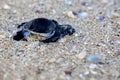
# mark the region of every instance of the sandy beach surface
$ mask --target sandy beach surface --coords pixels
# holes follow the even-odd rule
[[[0,80],[120,80],[120,0],[0,0]],[[28,41],[13,41],[12,36],[19,30],[15,27],[19,24],[26,21],[28,21],[40,17],[44,17],[49,19],[53,19],[57,20],[61,24],[70,24],[75,28],[76,32],[71,36],[66,36],[55,43],[46,44],[38,41],[43,38],[38,35],[31,36],[27,37]]]

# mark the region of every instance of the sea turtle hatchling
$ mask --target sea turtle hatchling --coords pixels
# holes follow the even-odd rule
[[[19,26],[17,27],[22,29],[18,31],[13,37],[14,40],[19,41],[24,39],[31,34],[41,34],[39,35],[43,36],[47,38],[44,40],[40,40],[40,41],[45,43],[54,42],[58,41],[58,40],[66,35],[72,35],[75,31],[75,29],[70,25],[65,24],[67,25],[60,25],[57,21],[49,19],[43,18],[37,18],[28,22],[20,23],[22,24],[18,25]]]

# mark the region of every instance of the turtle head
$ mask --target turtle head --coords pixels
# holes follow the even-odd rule
[[[65,31],[66,34],[73,35],[71,34],[75,33],[75,29],[70,25],[64,25],[66,26]]]
[[[75,29],[70,25],[69,24],[66,30],[69,35],[73,35],[71,34],[75,33]]]

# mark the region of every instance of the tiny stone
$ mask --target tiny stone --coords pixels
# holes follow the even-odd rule
[[[97,68],[97,65],[95,64],[90,64],[89,67],[91,69],[93,69]]]
[[[99,15],[97,19],[101,21],[105,19],[105,17],[101,15],[100,17]]]
[[[84,6],[88,6],[88,2],[82,2],[83,7]]]
[[[15,10],[11,11],[15,14],[17,13],[17,10]]]
[[[66,38],[62,38],[62,39],[58,41],[61,42],[61,43],[66,41]]]
[[[56,14],[56,10],[52,9],[52,13],[55,14]]]
[[[88,71],[84,72],[84,75],[89,75],[90,73],[91,72]]]
[[[112,45],[114,44],[115,40],[112,40],[108,41],[109,44]]]
[[[7,37],[4,35],[0,35],[1,40],[2,39]]]
[[[101,0],[102,3],[108,3],[110,1],[108,0]]]
[[[37,10],[34,12],[40,14],[42,12],[39,10]]]
[[[90,11],[93,10],[93,7],[88,7],[86,8]]]
[[[81,10],[78,14],[79,17],[82,18],[87,18],[88,17],[88,13],[86,12],[81,12]]]
[[[90,71],[92,75],[93,74],[96,75],[97,73],[98,72],[92,70]]]
[[[118,26],[120,26],[120,21],[117,22]]]
[[[77,33],[73,34],[76,36],[74,37],[78,37],[78,34]]]
[[[71,49],[71,52],[76,51],[77,51],[77,47],[75,46],[74,45]]]
[[[11,9],[11,7],[9,6],[10,5],[4,4],[3,8],[6,9]]]
[[[73,77],[70,75],[66,75],[66,80],[73,80]]]
[[[116,40],[114,41],[118,44],[120,44],[120,40]]]
[[[65,4],[70,5],[72,4],[72,1],[66,0],[65,3]]]
[[[79,13],[72,11],[74,12],[72,12],[74,16],[77,16],[78,14]]]
[[[120,14],[118,13],[114,13],[116,12],[112,13],[112,18],[116,18],[120,17]]]
[[[111,40],[107,42],[112,45],[115,43],[120,44],[120,40]]]
[[[84,75],[83,74],[79,74],[80,79],[81,78],[84,78]]]
[[[82,52],[75,56],[78,57],[80,59],[81,59],[85,58],[87,54],[86,55],[86,50],[82,50]]]
[[[48,63],[53,63],[57,60],[54,58],[53,58],[49,60]]]
[[[75,17],[72,11],[68,11],[67,14],[67,16],[71,18],[75,18]]]
[[[67,69],[64,71],[66,75],[71,75],[72,72],[71,69]]]
[[[65,0],[56,0],[61,2]]]
[[[98,54],[92,54],[94,55],[89,55],[87,58],[88,61],[95,63],[97,63],[101,61],[101,56]]]
[[[60,58],[55,62],[60,63],[65,61],[65,59],[64,58]]]

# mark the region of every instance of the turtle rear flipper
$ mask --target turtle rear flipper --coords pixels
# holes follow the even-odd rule
[[[28,37],[31,33],[29,31],[25,30],[21,30],[17,32],[16,35],[13,36],[13,40],[20,41],[21,40],[25,40],[27,36]]]
[[[18,31],[16,35],[13,36],[13,40],[19,41],[23,39],[24,37],[24,35],[22,31],[23,30],[19,31]]]

